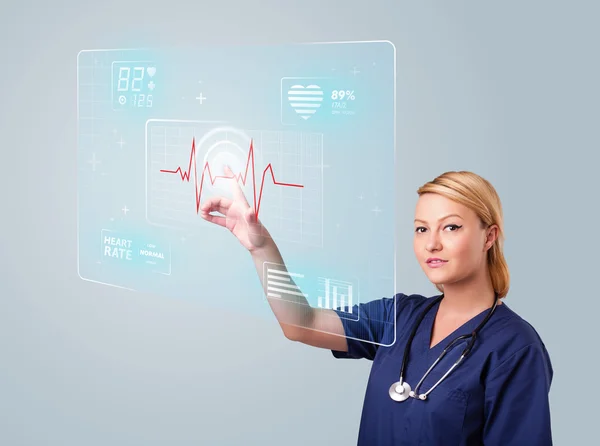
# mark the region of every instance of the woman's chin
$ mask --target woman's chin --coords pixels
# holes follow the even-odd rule
[[[430,270],[427,275],[430,281],[435,285],[443,285],[444,283],[448,283],[448,276],[447,274],[437,273],[432,273]]]

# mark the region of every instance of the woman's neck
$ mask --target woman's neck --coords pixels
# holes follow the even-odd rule
[[[477,314],[493,305],[495,300],[495,295],[491,280],[487,271],[479,277],[472,278],[449,284],[444,284],[444,297],[440,304],[440,309],[446,314]],[[498,306],[502,303],[499,299]]]

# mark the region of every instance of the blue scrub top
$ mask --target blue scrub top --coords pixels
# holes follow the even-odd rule
[[[359,321],[353,321],[347,318],[348,313],[337,310],[348,338],[348,352],[331,351],[336,358],[365,358],[373,362],[366,389],[358,439],[358,446],[477,445],[495,446],[520,445],[535,446],[552,444],[549,392],[554,370],[544,344],[534,328],[505,304],[498,305],[494,313],[479,333],[475,344],[469,355],[430,393],[425,401],[409,398],[402,402],[392,401],[388,392],[391,385],[398,380],[405,347],[416,320],[430,302],[425,296],[399,294],[392,298],[385,298],[353,306],[354,314],[359,314]],[[439,306],[437,302],[423,319],[413,340],[406,367],[404,379],[413,390],[424,374],[451,340],[460,335],[471,333],[486,316],[488,309],[475,316],[431,349],[429,347],[434,319]],[[463,340],[455,345],[430,373],[419,389],[419,394],[428,391],[460,356],[469,340]],[[394,343],[394,314],[396,322]]]

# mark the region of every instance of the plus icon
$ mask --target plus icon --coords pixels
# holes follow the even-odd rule
[[[95,151],[92,155],[92,159],[87,162],[91,164],[92,164],[92,170],[95,171],[96,171],[96,165],[101,163],[100,161],[96,159],[96,156]]]
[[[201,92],[198,97],[194,98],[198,100],[199,100],[200,104],[201,105],[202,105],[204,100],[207,99],[207,98],[203,96],[202,92]]]
[[[124,208],[120,209],[124,212],[125,216],[126,214],[130,209],[129,210],[125,204]]]
[[[356,75],[357,74],[361,72],[357,70],[355,66],[351,72],[354,74],[355,77]]]

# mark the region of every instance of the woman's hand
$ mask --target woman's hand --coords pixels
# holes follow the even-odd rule
[[[245,248],[252,252],[263,247],[272,240],[267,230],[256,217],[254,210],[249,204],[235,176],[229,167],[225,166],[225,173],[230,179],[233,195],[233,200],[225,197],[213,197],[206,200],[200,207],[200,216],[207,221],[220,225],[229,229]],[[214,215],[209,214],[215,211],[220,213],[224,216]]]

